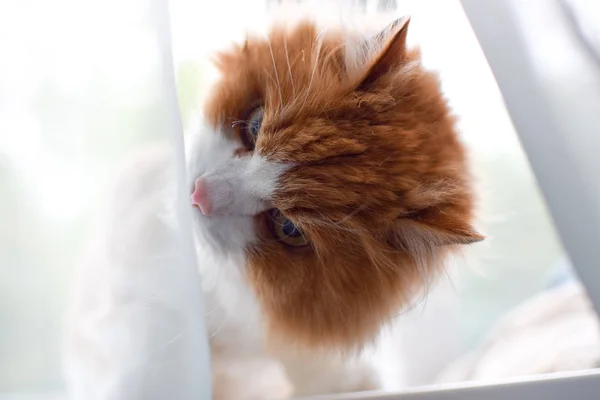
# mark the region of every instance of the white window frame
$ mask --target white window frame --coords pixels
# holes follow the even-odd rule
[[[549,374],[544,376],[525,378],[492,384],[480,384],[474,383],[410,389],[400,393],[355,393],[340,395],[311,397],[310,400],[562,400],[566,399],[573,400],[597,400],[600,396],[600,371],[592,370],[573,373]]]
[[[492,1],[460,0],[495,77],[510,115],[553,219],[564,248],[568,254],[597,312],[600,310],[600,270],[597,266],[600,259],[600,159],[589,150],[600,149],[600,106],[591,114],[588,109],[578,110],[577,115],[557,113],[545,95],[545,89],[531,60],[522,25],[517,23],[513,7],[518,7],[518,2],[509,0]],[[590,90],[600,94],[600,80],[596,72],[587,78],[591,84]],[[564,120],[577,122],[573,130],[564,131]],[[557,0],[543,0],[551,3]]]

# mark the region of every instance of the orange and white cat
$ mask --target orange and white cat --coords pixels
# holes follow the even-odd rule
[[[186,146],[195,246],[203,278],[211,349],[214,398],[221,399],[282,399],[290,396],[378,389],[379,372],[369,359],[355,353],[376,338],[382,327],[433,280],[449,255],[463,245],[483,240],[473,227],[474,197],[466,156],[454,126],[454,120],[441,93],[436,76],[421,67],[418,51],[406,49],[409,18],[398,19],[375,36],[365,36],[343,26],[330,26],[324,30],[308,17],[297,23],[276,23],[265,37],[255,36],[226,49],[214,58],[220,75],[203,107],[201,120],[190,134]],[[138,165],[137,180],[152,182],[142,190],[160,191],[159,167],[149,162],[145,171]],[[79,368],[85,368],[85,360],[73,353]],[[144,192],[131,203],[154,197]],[[77,319],[85,320],[85,310],[79,310]]]

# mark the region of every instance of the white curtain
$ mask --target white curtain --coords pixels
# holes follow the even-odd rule
[[[61,372],[65,315],[76,269],[83,264],[84,252],[94,238],[105,244],[109,235],[118,235],[118,243],[105,245],[106,251],[117,251],[117,246],[127,246],[128,257],[113,256],[103,267],[103,276],[84,290],[100,286],[107,275],[105,291],[117,294],[127,282],[113,277],[120,273],[131,282],[145,282],[126,306],[97,317],[118,322],[117,331],[136,336],[130,343],[103,330],[101,322],[90,328],[105,357],[117,359],[125,350],[139,366],[116,365],[109,375],[98,374],[90,390],[96,397],[111,391],[110,385],[125,385],[120,396],[105,396],[114,399],[210,399],[210,372],[199,277],[193,253],[187,193],[184,187],[185,177],[182,123],[179,116],[170,39],[170,18],[167,0],[14,0],[0,3],[0,397],[37,398],[64,398],[65,392]],[[127,215],[119,215],[118,207],[131,207],[113,196],[113,210],[106,210],[114,175],[125,161],[152,143],[160,143],[172,156],[166,168],[174,185],[164,191],[162,203],[173,208],[170,223],[153,225],[163,235],[159,246],[152,247],[140,242]],[[171,310],[156,310],[155,303],[168,304]],[[169,321],[155,321],[162,311]],[[123,383],[113,376],[122,374]],[[90,312],[103,312],[91,306]],[[169,297],[156,302],[158,296]],[[140,211],[132,207],[132,215]]]

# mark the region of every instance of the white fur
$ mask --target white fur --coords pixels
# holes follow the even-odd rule
[[[198,210],[194,209],[195,228],[199,236],[216,250],[222,253],[241,253],[245,245],[255,239],[253,216],[269,208],[271,198],[277,187],[277,178],[290,166],[269,161],[257,154],[236,157],[234,152],[242,148],[241,144],[226,138],[226,136],[204,124],[198,123],[187,136],[186,149],[190,189],[197,177],[204,177],[208,187],[208,192],[215,216],[206,217]]]
[[[222,254],[235,254],[240,257],[245,245],[255,239],[252,216],[244,213],[223,215],[212,217],[205,217],[198,210],[194,210],[194,229],[199,238],[210,246],[212,250],[217,251]],[[210,171],[214,171],[227,165],[233,158],[235,151],[239,145],[222,134],[213,130],[202,124],[198,124],[187,136],[186,147],[186,154],[188,166],[188,179],[190,191],[196,178]]]
[[[270,208],[270,200],[277,187],[277,179],[288,166],[270,161],[257,154],[253,154],[232,158],[220,166],[212,168],[201,175],[206,183],[209,199],[212,209],[212,213],[218,215],[255,215]]]

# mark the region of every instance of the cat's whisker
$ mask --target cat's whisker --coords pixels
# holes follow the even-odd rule
[[[366,205],[360,205],[360,206],[350,213],[349,213],[342,218],[342,219],[335,223],[336,226],[339,226],[357,214],[362,211],[366,208]]]
[[[333,228],[345,232],[358,234],[364,232],[366,228],[360,227],[354,228],[346,226],[342,226],[340,221],[334,221],[324,215],[320,212],[315,210],[320,217],[317,221],[311,221],[308,223],[314,226],[319,226]]]
[[[209,310],[205,311],[205,317],[208,317],[207,325],[210,325],[217,316],[218,315],[217,310],[218,306],[216,302],[215,305]],[[217,281],[221,278],[221,268],[217,268],[213,270],[215,272],[212,276],[213,278],[210,286],[216,289],[217,285]],[[225,318],[219,327],[218,327],[213,334],[209,335],[209,339],[213,337],[221,330],[227,319],[225,316]]]
[[[308,99],[314,79],[319,62],[323,43],[321,36],[323,35],[326,30],[324,28],[317,36],[315,40],[317,44],[316,53],[316,57],[313,62],[313,66],[311,74],[311,78],[307,87],[305,94],[303,103],[300,109],[301,111],[304,107]]]
[[[270,72],[265,69],[265,74],[269,79],[275,87],[278,87],[278,81],[274,78]],[[270,87],[269,90],[270,92]],[[281,112],[283,112],[282,110]]]
[[[175,335],[171,338],[162,343],[161,345],[155,348],[153,353],[158,353],[158,351],[162,350],[172,345],[182,338],[183,336],[183,332],[180,332]]]
[[[452,290],[456,291],[458,290],[452,278],[448,272],[447,268],[444,266],[443,265],[442,270],[448,281],[452,289]]]
[[[283,99],[280,82],[277,69],[273,51],[270,39],[267,35],[267,42],[269,49],[273,65],[273,67],[275,74],[278,91],[280,103],[280,108],[282,111],[283,107]]]
[[[250,124],[250,122],[245,120],[236,120],[232,122],[231,127],[234,128],[239,125],[243,124],[245,126],[249,126]]]
[[[222,322],[220,326],[209,336],[209,339],[211,339],[215,337],[225,325],[227,321],[227,319],[229,318],[225,317]]]
[[[325,65],[327,65],[329,61],[330,58],[334,56],[336,52],[346,46],[344,45],[346,44],[339,44],[330,50],[325,57],[322,63],[320,64]]]
[[[296,95],[295,89],[295,86],[290,62],[288,49],[287,42],[287,38],[284,34],[283,41],[284,39],[284,47],[286,58],[290,80],[290,81],[292,88],[292,95],[294,99]]]

